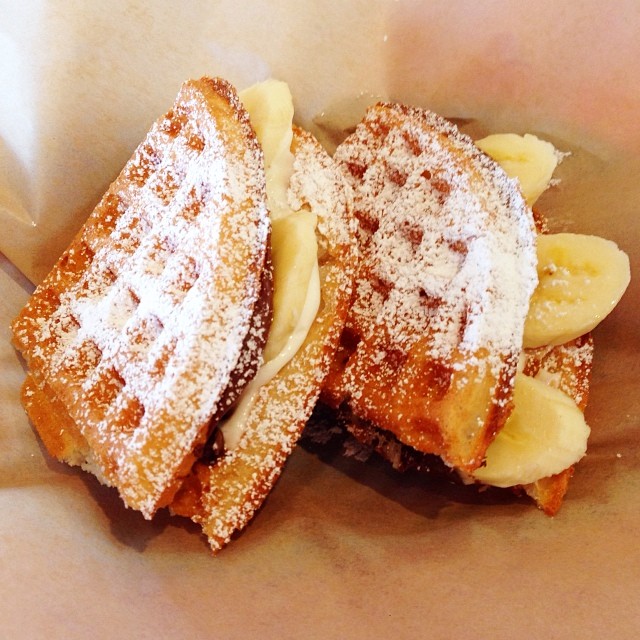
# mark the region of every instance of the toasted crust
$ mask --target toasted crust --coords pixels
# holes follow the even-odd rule
[[[264,322],[256,321],[255,312],[262,287],[269,227],[261,152],[247,116],[232,87],[222,79],[185,82],[171,110],[155,124],[66,251],[13,324],[14,344],[23,354],[30,370],[23,395],[27,411],[51,454],[68,462],[93,465],[102,480],[117,487],[125,503],[148,517],[171,500],[182,478],[192,465],[194,449],[207,438],[210,417],[224,408],[220,403],[232,401],[226,389],[241,364],[242,348],[250,331],[257,336],[264,332]]]
[[[357,280],[355,301],[323,394],[324,401],[355,421],[375,424],[417,450],[441,456],[450,465],[471,472],[481,464],[487,447],[510,413],[513,382],[522,342],[522,330],[530,296],[536,283],[534,221],[515,183],[450,123],[428,111],[395,104],[379,104],[371,108],[355,132],[337,148],[335,156],[354,190],[354,210],[359,222],[359,242],[363,256]]]
[[[27,374],[21,390],[21,400],[32,422],[36,428],[48,452],[57,459],[73,466],[82,466],[91,458],[91,451],[79,428],[57,396],[47,384],[38,384],[31,374]]]
[[[295,445],[319,395],[321,386],[331,363],[347,313],[356,261],[356,250],[352,239],[354,231],[349,213],[348,193],[342,177],[331,159],[311,135],[296,128],[292,148],[294,155],[294,168],[289,195],[290,205],[294,211],[307,208],[318,215],[317,237],[318,241],[321,291],[321,305],[317,316],[301,348],[289,363],[268,383],[262,388],[248,416],[245,430],[238,447],[209,464],[198,463],[171,506],[175,513],[189,517],[201,525],[213,550],[217,551],[229,542],[233,533],[243,528],[261,505],[279,476],[286,460]]]

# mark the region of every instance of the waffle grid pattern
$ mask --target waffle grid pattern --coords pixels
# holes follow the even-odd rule
[[[239,113],[232,92],[222,81],[193,81],[184,86],[172,110],[156,124],[14,324],[15,341],[40,387],[48,386],[81,429],[107,482],[117,486],[125,502],[150,517],[174,489],[175,479],[189,469],[194,445],[206,437],[207,422],[227,387],[252,324],[253,310],[259,295],[268,229],[263,182],[259,180],[261,156],[249,127]],[[58,429],[54,416],[44,428]]]

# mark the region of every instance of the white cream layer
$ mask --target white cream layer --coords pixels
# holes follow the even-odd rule
[[[296,215],[288,206],[286,196],[293,166],[293,155],[290,150],[292,135],[292,123],[293,107],[289,91],[285,84],[270,80],[242,92],[241,97],[254,125],[258,139],[265,151],[265,163],[267,194],[272,219]],[[319,269],[316,258],[312,267],[308,284],[304,293],[304,303],[294,328],[278,353],[262,364],[254,378],[242,393],[233,411],[219,426],[223,436],[226,450],[231,451],[237,447],[246,428],[246,423],[252,407],[262,387],[272,380],[294,356],[302,345],[317,314],[320,303],[320,282]],[[287,126],[283,126],[282,117],[283,110],[264,110],[264,103],[273,97],[275,89],[284,97]],[[277,270],[282,266],[274,259],[274,282],[278,281]],[[278,315],[274,308],[274,318]]]

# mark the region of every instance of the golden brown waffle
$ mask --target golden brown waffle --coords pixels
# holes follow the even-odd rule
[[[395,104],[379,104],[371,108],[353,133],[338,148],[335,155],[354,190],[354,212],[360,223],[361,265],[356,280],[356,296],[338,354],[323,393],[324,400],[353,419],[374,424],[421,452],[438,454],[451,466],[471,472],[481,464],[487,447],[510,413],[513,381],[521,348],[523,327],[530,296],[537,282],[534,221],[515,183],[450,123],[428,111]]]
[[[208,437],[210,418],[224,411],[238,393],[229,393],[230,381],[241,387],[244,369],[254,367],[268,321],[256,312],[265,282],[264,271],[269,228],[261,152],[246,114],[231,86],[226,81],[206,79],[184,83],[171,111],[157,121],[73,241],[13,324],[14,341],[30,369],[23,393],[26,407],[49,452],[67,462],[89,466],[106,482],[117,487],[125,503],[149,517],[170,500],[194,462],[194,452]],[[252,359],[242,355],[244,343],[256,345]]]
[[[353,242],[353,220],[350,216],[348,193],[343,179],[335,164],[311,135],[296,128],[293,142],[294,170],[288,196],[292,210],[308,209],[317,214],[318,259],[320,270],[321,302],[318,314],[303,345],[290,362],[268,383],[262,388],[250,412],[243,435],[237,448],[227,452],[210,464],[198,463],[172,505],[172,510],[201,524],[213,550],[217,551],[229,541],[232,534],[244,527],[261,504],[277,479],[312,410],[334,354],[347,313],[356,261],[356,248]]]

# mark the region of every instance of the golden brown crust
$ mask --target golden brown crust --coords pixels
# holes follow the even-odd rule
[[[533,483],[527,485],[523,485],[521,488],[536,504],[546,515],[552,516],[556,515],[561,507],[571,479],[574,473],[574,467],[571,467],[561,472],[549,477],[543,478]],[[514,490],[518,492],[519,488]]]
[[[90,449],[86,440],[82,435],[77,425],[46,383],[41,385],[36,382],[31,374],[27,374],[21,393],[21,401],[32,423],[38,432],[48,452],[54,457],[71,465],[79,465],[85,463],[90,456]]]

